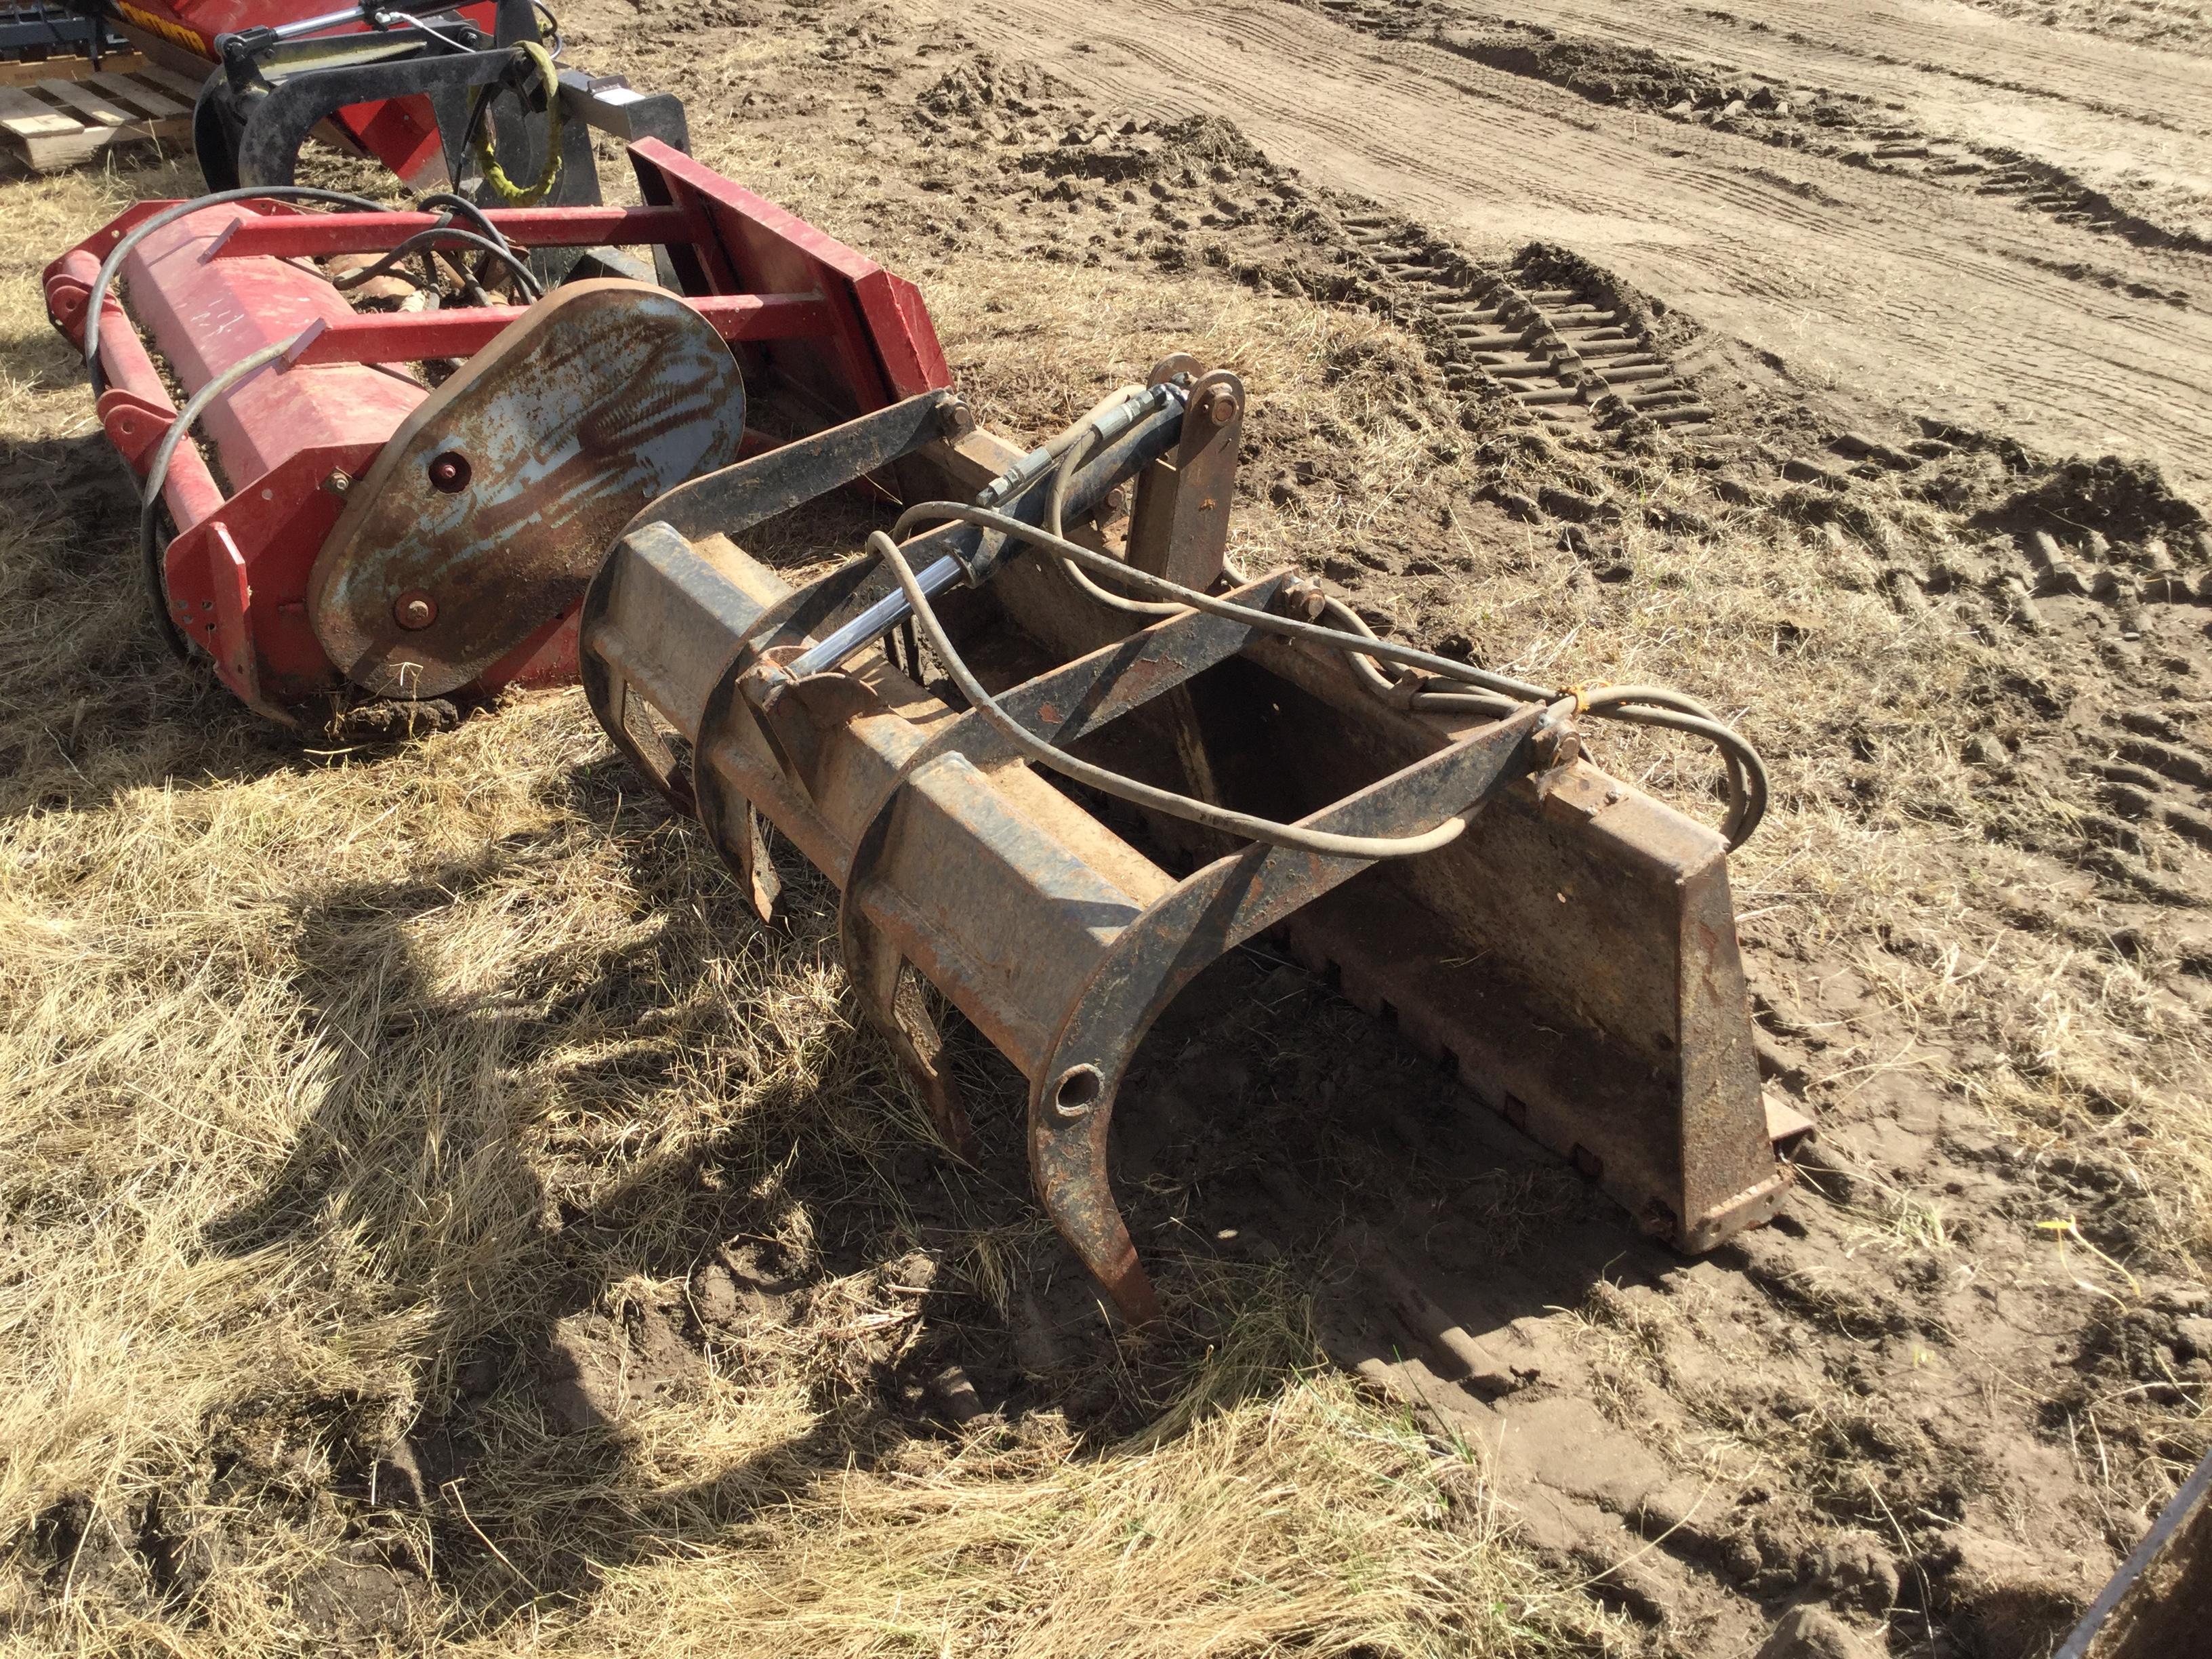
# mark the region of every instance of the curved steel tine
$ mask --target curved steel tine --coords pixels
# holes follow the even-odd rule
[[[975,1138],[958,1088],[945,1062],[943,1036],[925,1001],[921,977],[904,960],[895,944],[861,914],[848,892],[840,922],[848,977],[866,1016],[890,1043],[901,1064],[921,1091],[932,1118],[949,1149],[964,1162],[975,1162]]]
[[[1094,1066],[1082,1065],[1060,1076],[1056,1091],[1049,1077],[1033,1085],[1029,1121],[1030,1164],[1037,1196],[1061,1237],[1132,1325],[1145,1326],[1162,1316],[1157,1294],[1137,1252],[1111,1189],[1107,1164],[1109,1129],[1120,1070],[1109,1078]]]
[[[772,864],[758,812],[749,803],[744,806],[743,832],[731,838],[728,844],[736,850],[736,872],[742,880],[757,915],[763,923],[773,923],[781,888],[781,878]]]

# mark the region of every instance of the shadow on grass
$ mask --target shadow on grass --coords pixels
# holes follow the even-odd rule
[[[0,534],[0,602],[9,618],[0,635],[0,816],[97,809],[134,789],[171,780],[240,780],[319,765],[298,737],[254,715],[220,687],[204,664],[179,662],[161,640],[144,586],[137,550],[137,498],[125,465],[96,429],[75,437],[0,443],[0,498],[9,518]]]
[[[1448,1320],[1477,1331],[1580,1302],[1592,1283],[1672,1264],[1540,1152],[1517,1148],[1442,1074],[1302,969],[1258,950],[1234,952],[1186,992],[1141,1049],[1116,1121],[1116,1189],[1170,1312],[1169,1329],[1138,1341],[1109,1328],[1092,1288],[1045,1226],[1027,1190],[1022,1079],[975,1032],[952,1022],[953,1050],[984,1151],[966,1168],[934,1146],[878,1040],[850,1011],[778,1012],[778,988],[835,958],[836,893],[782,848],[787,917],[763,928],[695,828],[675,820],[611,758],[571,770],[569,834],[608,838],[619,850],[637,924],[599,949],[556,944],[486,972],[460,972],[429,934],[448,909],[529,890],[556,848],[520,836],[466,860],[303,901],[295,981],[311,1026],[330,1050],[352,1055],[258,1194],[206,1226],[206,1243],[224,1254],[362,1240],[392,1291],[422,1316],[415,1422],[400,1439],[377,1443],[343,1401],[320,1422],[348,1503],[400,1572],[434,1574],[449,1607],[474,1625],[591,1596],[606,1571],[696,1542],[957,1426],[969,1412],[1063,1414],[1088,1455],[1109,1455],[1196,1386],[1212,1407],[1281,1389],[1318,1356],[1295,1332],[1310,1314],[1330,1356],[1348,1365],[1423,1354],[1449,1380],[1449,1351],[1373,1271],[1378,1253],[1411,1264]],[[631,1413],[667,1391],[699,1384],[763,1340],[811,1346],[813,1425],[703,1485],[668,1489]],[[872,1347],[824,1330],[822,1297],[854,1276],[910,1285],[902,1340]],[[1518,1253],[1475,1203],[1507,1170],[1541,1194],[1543,1250]],[[1224,1371],[1232,1328],[1253,1317],[1279,1321],[1294,1339]],[[744,1092],[743,1109],[715,1116],[711,1098],[719,1087]],[[806,1248],[791,1244],[793,1206],[810,1218]]]

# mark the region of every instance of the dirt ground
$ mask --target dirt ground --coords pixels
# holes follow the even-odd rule
[[[573,692],[530,694],[409,744],[308,743],[264,727],[160,652],[130,568],[135,508],[36,298],[39,265],[131,198],[185,188],[185,167],[3,184],[0,726],[0,1640],[22,1651],[1655,1655],[1767,1659],[2042,1659],[2212,1440],[2212,21],[2188,3],[1520,4],[811,3],[593,0],[562,17],[577,58],[685,96],[699,155],[921,283],[963,389],[993,425],[1040,436],[1170,349],[1239,368],[1252,390],[1235,556],[1316,573],[1397,635],[1540,678],[1672,682],[1737,717],[1774,772],[1773,816],[1731,866],[1767,1080],[1820,1125],[1784,1218],[1697,1261],[1672,1255],[1319,981],[1264,948],[1228,958],[1161,1022],[1119,1112],[1116,1182],[1171,1314],[1165,1338],[1117,1339],[1025,1195],[1018,1080],[979,1038],[959,1049],[988,1155],[961,1170],[842,998],[832,894],[787,854],[789,923],[755,924],[702,838],[641,796]],[[1496,310],[1540,325],[1584,303],[1617,315],[1630,392],[1578,402],[1576,360],[1480,344]],[[1599,758],[1632,783],[1711,817],[1718,774],[1693,747],[1607,737]],[[793,562],[858,544],[842,524],[772,554]]]

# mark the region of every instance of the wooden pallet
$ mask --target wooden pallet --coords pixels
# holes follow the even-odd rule
[[[81,164],[112,149],[153,143],[182,149],[190,145],[192,106],[200,88],[186,77],[130,53],[105,55],[98,74],[82,58],[9,64],[0,81],[0,155],[11,155],[33,172],[50,172]]]

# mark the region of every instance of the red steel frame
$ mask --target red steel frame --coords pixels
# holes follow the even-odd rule
[[[832,238],[656,140],[640,141],[630,151],[647,206],[494,210],[489,216],[515,247],[656,246],[666,248],[687,298],[739,352],[753,381],[766,369],[796,387],[824,426],[951,383],[948,368],[919,290]],[[191,442],[174,450],[163,494],[177,530],[164,566],[173,612],[209,649],[223,683],[251,706],[280,719],[343,684],[310,626],[306,602],[309,574],[343,504],[332,480],[365,474],[382,442],[306,446],[228,495]],[[363,314],[313,324],[283,366],[393,363],[473,355],[523,313],[522,307],[498,307],[425,314]],[[268,202],[211,242],[203,260],[284,259],[386,251],[438,221],[431,214],[309,213]],[[152,357],[112,290],[100,327],[100,360],[108,384],[97,411],[111,441],[141,477],[178,412]],[[82,345],[86,307],[102,258],[131,228],[173,203],[142,202],[46,267],[48,314],[66,337]],[[513,681],[572,678],[576,669],[573,606],[480,679],[480,691]]]

